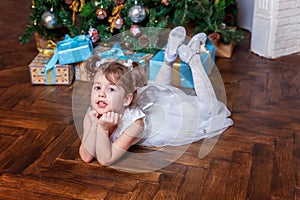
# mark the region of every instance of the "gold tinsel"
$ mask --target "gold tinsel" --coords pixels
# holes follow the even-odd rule
[[[80,0],[80,3],[78,0],[74,0],[70,6],[70,8],[71,8],[73,12],[72,17],[72,23],[74,26],[75,22],[76,12],[81,12],[82,10],[82,8],[85,4],[85,0]]]
[[[113,28],[114,29],[116,25],[116,21],[120,16],[123,8],[125,7],[124,4],[120,4],[113,8],[112,15],[113,16],[109,17],[108,21],[110,24],[110,32],[113,32]]]

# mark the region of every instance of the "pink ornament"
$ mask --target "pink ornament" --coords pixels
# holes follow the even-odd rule
[[[65,0],[65,3],[69,5],[71,5],[73,2],[73,0]]]
[[[116,21],[115,22],[115,28],[117,29],[121,29],[124,23],[124,21],[122,17],[118,17]]]
[[[135,37],[139,36],[141,33],[140,27],[137,25],[132,25],[130,29],[131,34]]]
[[[170,0],[161,0],[161,2],[163,5],[168,6],[170,2],[168,1]]]

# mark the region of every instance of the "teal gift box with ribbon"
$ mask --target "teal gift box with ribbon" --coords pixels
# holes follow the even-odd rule
[[[54,54],[48,62],[47,61],[46,67],[46,71],[50,70],[54,68],[57,62],[61,65],[77,63],[88,59],[92,54],[93,48],[93,46],[89,35],[84,35],[74,36],[76,37],[72,38],[71,39],[69,35],[65,35],[65,39],[57,43],[57,48],[54,53]]]
[[[101,58],[107,60],[104,62],[108,62],[119,61],[124,62],[130,59],[133,61],[140,63],[142,66],[147,67],[148,65],[149,60],[153,57],[153,54],[144,53],[138,52],[136,52],[122,48],[122,46],[118,43],[114,43],[111,47],[98,45],[93,50],[93,54],[99,55]],[[85,67],[84,62],[79,62],[74,65],[75,67],[75,80],[86,81],[91,81],[92,79],[91,75]]]
[[[190,88],[194,88],[194,84],[191,70],[188,64],[182,61],[178,58],[174,63],[173,65],[172,80],[172,85],[173,85],[177,87]],[[208,75],[210,74],[214,66],[215,56],[216,50],[214,45],[210,44],[205,44],[205,46],[202,46],[200,56],[203,66],[205,70]],[[164,50],[160,50],[149,62],[149,80],[155,80],[162,65],[164,61]]]
[[[149,60],[153,57],[153,54],[144,53],[138,52],[134,52],[129,50],[123,49],[119,43],[115,43],[110,49],[106,49],[105,51],[101,51],[101,47],[97,48],[95,48],[94,52],[100,56],[102,58],[110,60],[127,60],[131,59],[133,61],[138,62],[144,66],[146,66],[147,65]]]
[[[106,49],[103,51],[102,52],[101,47],[95,48],[94,51],[97,54],[102,58],[104,59],[108,59],[108,61],[119,60],[123,60],[125,61],[130,59],[133,61],[138,62],[144,66],[146,66],[147,65],[149,60],[153,57],[153,54],[144,53],[140,52],[134,52],[130,50],[123,49],[119,43],[115,43],[110,49]]]
[[[80,35],[70,39],[69,35],[66,35],[63,41],[58,42],[57,47],[57,49],[58,61],[60,65],[66,64],[70,64],[80,62],[86,60],[92,55],[93,47],[91,40],[89,35]]]

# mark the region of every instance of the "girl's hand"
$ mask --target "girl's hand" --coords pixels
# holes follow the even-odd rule
[[[91,122],[91,124],[97,124],[98,120],[98,114],[95,110],[91,110],[88,112],[88,116]]]
[[[104,113],[100,118],[99,120],[99,124],[101,127],[103,131],[108,132],[113,128],[119,123],[121,118],[121,114],[117,113],[111,111],[111,112]]]

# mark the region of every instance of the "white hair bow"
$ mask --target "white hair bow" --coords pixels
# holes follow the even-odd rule
[[[104,58],[99,61],[97,61],[95,65],[96,65],[96,68],[98,68],[103,64],[107,62],[108,62],[108,60]]]
[[[132,66],[133,61],[130,59],[126,62],[122,64],[127,67],[127,69],[128,67],[131,72],[132,70],[132,68],[133,64]]]

